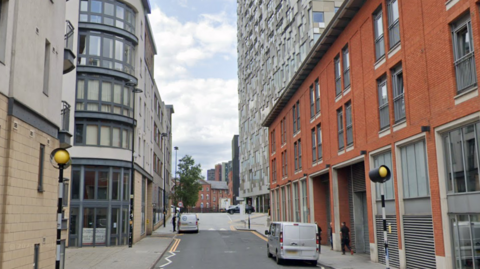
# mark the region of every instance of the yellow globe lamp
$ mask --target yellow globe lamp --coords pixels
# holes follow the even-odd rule
[[[67,164],[70,159],[70,156],[67,150],[63,149],[60,149],[55,152],[54,157],[55,162],[61,165]]]
[[[386,167],[383,166],[379,168],[379,173],[380,177],[384,178],[388,175],[388,171]]]

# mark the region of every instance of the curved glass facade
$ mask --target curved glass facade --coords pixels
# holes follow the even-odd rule
[[[122,167],[102,166],[72,166],[71,192],[69,238],[69,246],[105,246],[122,245],[128,243],[128,224],[129,188],[130,170]]]
[[[80,7],[79,22],[88,22],[108,25],[123,29],[134,34],[135,34],[135,13],[132,8],[125,4],[117,1],[105,0],[80,0]]]
[[[93,111],[117,114],[129,117],[133,117],[133,94],[130,88],[126,87],[124,81],[117,80],[113,78],[104,76],[90,76],[84,75],[82,76],[78,76],[77,81],[76,100],[75,111]]]
[[[85,146],[108,147],[121,148],[131,150],[131,139],[132,127],[129,125],[117,123],[113,121],[99,120],[83,120],[77,119],[75,123],[75,139],[74,146]]]
[[[78,61],[78,65],[84,65],[101,67],[121,71],[135,76],[134,59],[134,47],[133,43],[124,38],[109,34],[92,31],[87,32],[83,31],[79,35],[78,54],[77,52]]]

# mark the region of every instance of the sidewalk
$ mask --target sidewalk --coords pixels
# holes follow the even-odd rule
[[[97,247],[67,248],[65,258],[66,268],[71,269],[83,269],[87,268],[100,269],[108,268],[123,269],[139,268],[140,269],[151,269],[171,244],[174,235],[170,224],[165,229],[162,225],[149,236],[142,239],[130,248],[126,245],[122,246],[102,247]]]
[[[322,245],[321,248],[321,253],[318,261],[320,268],[347,269],[384,269],[386,265],[370,261],[370,254],[354,254],[353,256],[348,253],[344,255],[339,251],[330,250],[330,246]],[[234,223],[234,227],[238,230],[246,230],[255,231],[264,236],[265,236],[265,232],[268,228],[267,223],[267,214],[253,214],[250,218],[250,229],[248,229],[247,218]]]

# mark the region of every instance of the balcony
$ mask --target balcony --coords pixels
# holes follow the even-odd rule
[[[75,54],[73,53],[74,33],[74,28],[68,19],[66,22],[66,31],[64,39],[65,39],[64,53],[63,74],[66,74],[70,72],[75,69]]]
[[[72,143],[71,141],[72,135],[69,131],[70,111],[71,106],[65,101],[62,101],[61,120],[62,125],[58,135],[59,135],[60,147],[65,149],[68,148],[72,147]]]

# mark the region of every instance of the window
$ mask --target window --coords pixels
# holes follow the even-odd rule
[[[276,162],[276,159],[273,159],[272,162],[271,166],[272,170],[272,178],[273,182],[276,182],[277,180]]]
[[[326,22],[324,20],[324,12],[312,12],[313,16],[313,22],[316,23],[322,23]]]
[[[206,191],[209,191],[209,187],[208,188],[207,186]]]
[[[374,23],[375,43],[375,49],[376,59],[377,61],[381,59],[385,54],[384,36],[383,27],[383,17],[381,7],[380,7],[377,12],[374,16]]]
[[[317,158],[316,160],[317,155],[316,146],[317,146],[316,139],[316,134],[315,129],[314,127],[311,131],[312,148],[312,162],[316,162]]]
[[[40,250],[39,252],[40,244],[35,244],[34,247],[34,255],[33,268],[36,269],[40,268],[39,265],[39,258]]]
[[[51,45],[49,41],[45,39],[44,63],[44,67],[43,86],[43,93],[47,95],[48,95],[49,84],[50,76],[50,63]]]
[[[321,127],[320,125],[321,124],[317,125],[317,159],[320,160],[323,158],[322,145]]]
[[[391,152],[389,151],[384,153],[383,153],[373,156],[374,166],[376,168],[380,167],[380,165],[384,165],[390,168],[392,167]],[[384,185],[384,195],[386,200],[390,200],[395,199],[394,186],[394,180],[392,177],[391,179],[385,182]],[[382,184],[375,184],[376,190],[376,200],[381,200],[381,189],[380,189]]]
[[[282,160],[282,178],[286,177],[286,151],[283,151],[281,157],[282,157],[281,162]]]
[[[205,199],[204,198],[204,194],[201,194],[201,200]]]
[[[425,141],[420,141],[401,148],[401,159],[402,165],[401,165],[403,181],[404,198],[408,198],[421,197],[429,196],[429,182],[427,170],[427,161],[426,156]]]
[[[206,200],[209,200],[209,194],[206,195]]]
[[[297,118],[296,113],[296,105],[294,105],[292,110],[293,120],[293,134],[295,135],[297,130],[296,127],[297,126],[296,122]]]
[[[309,210],[307,202],[307,191],[306,180],[302,180],[300,184],[301,184],[302,205],[303,212],[302,213],[302,222],[308,222],[308,212]]]
[[[0,62],[5,62],[6,42],[7,23],[8,7],[8,1],[2,0],[0,0]]]
[[[91,32],[80,32],[79,36],[78,65],[82,65],[95,66],[104,68],[113,69],[133,75],[135,75],[135,65],[133,61],[134,57],[134,44],[126,39],[105,33]]]
[[[337,57],[334,59],[335,77],[335,82],[336,96],[337,96],[341,95],[342,91],[341,86],[341,69],[340,60],[339,56],[335,56]]]
[[[131,149],[131,141],[129,138],[131,135],[131,127],[127,125],[119,124],[115,122],[111,121],[108,122],[100,120],[78,120],[75,126],[75,145],[98,146],[120,148],[127,149]]]
[[[387,6],[388,4],[388,21],[389,27],[388,25],[389,33],[389,39],[390,49],[391,49],[397,45],[400,41],[399,20],[399,15],[398,0],[389,0]]]
[[[338,142],[339,150],[342,150],[344,147],[344,138],[343,119],[343,113],[342,108],[339,108],[337,111],[337,119],[338,137]]]
[[[145,234],[146,230],[146,216],[145,211],[146,205],[145,207],[146,201],[146,178],[142,178],[142,182],[141,189],[142,187],[141,194],[141,233],[142,235]]]
[[[286,139],[286,133],[285,126],[286,128],[285,120],[285,116],[281,121],[281,144],[283,145],[285,143]]]
[[[118,114],[129,117],[133,117],[133,93],[130,88],[125,86],[124,82],[107,77],[94,77],[82,76],[77,81],[76,104],[75,110],[80,111],[93,111],[98,112]]]
[[[350,86],[350,71],[349,53],[348,44],[342,51],[343,65],[343,70],[344,68],[343,74],[344,72],[344,89],[348,89]]]
[[[318,80],[316,80],[315,83],[315,96],[316,102],[315,100],[316,104],[316,114],[320,113],[320,88]]]
[[[135,12],[128,6],[118,1],[98,0],[82,0],[80,4],[80,16],[79,18],[80,22],[88,22],[108,25],[111,26],[123,29],[127,31],[135,34]]]
[[[285,220],[290,221],[291,221],[291,212],[290,208],[291,204],[291,194],[290,187],[288,184],[286,187],[286,203],[287,209],[286,207],[287,219]]]
[[[299,101],[297,101],[296,106],[296,113],[297,119],[296,121],[297,127],[296,129],[299,133],[301,125],[300,124],[300,108]]]
[[[38,182],[38,189],[37,187],[38,192],[42,192],[44,191],[43,186],[44,168],[45,154],[45,145],[41,144],[40,143],[39,161],[39,165]]]
[[[351,102],[347,102],[345,106],[346,125],[346,134],[347,146],[349,146],[353,145],[353,126],[352,111],[352,107]]]
[[[405,110],[404,93],[403,75],[402,66],[398,66],[391,71],[392,75],[393,98],[394,111],[395,123],[396,123],[406,118]]]
[[[273,130],[271,134],[271,152],[272,154],[276,152],[276,147],[275,134],[275,130]]]
[[[443,137],[444,142],[445,170],[449,193],[462,193],[480,191],[479,170],[479,164],[478,166],[479,155],[480,123],[477,123],[458,128],[447,133]]]
[[[386,77],[384,77],[377,81],[378,92],[379,104],[380,130],[381,128],[381,130],[388,127],[390,125],[389,112],[388,101],[387,84]]]
[[[315,115],[315,94],[313,86],[310,86],[310,115],[312,119]]]
[[[302,168],[302,157],[301,142],[302,141],[298,140],[298,169],[301,170]]]
[[[475,64],[471,22],[469,17],[464,17],[453,25],[452,24],[454,57],[455,62],[454,62],[456,74],[457,90],[457,94],[477,84]]]
[[[206,203],[206,208],[209,208],[209,202]]]
[[[281,143],[285,144],[286,142],[286,136],[287,132],[286,127],[286,117],[284,117],[283,120],[283,142]]]
[[[455,262],[456,260],[456,265],[454,268],[480,268],[480,261],[478,258],[478,239],[480,235],[479,232],[480,214],[476,214],[461,214],[449,215],[452,232],[452,249]],[[472,257],[474,252],[475,258]]]
[[[298,169],[298,145],[296,141],[294,144],[294,170],[297,171]]]
[[[299,202],[298,187],[298,183],[294,181],[293,186],[293,205],[294,217],[293,221],[298,222],[300,221]]]
[[[213,198],[213,202],[216,202],[216,197],[214,196]]]

